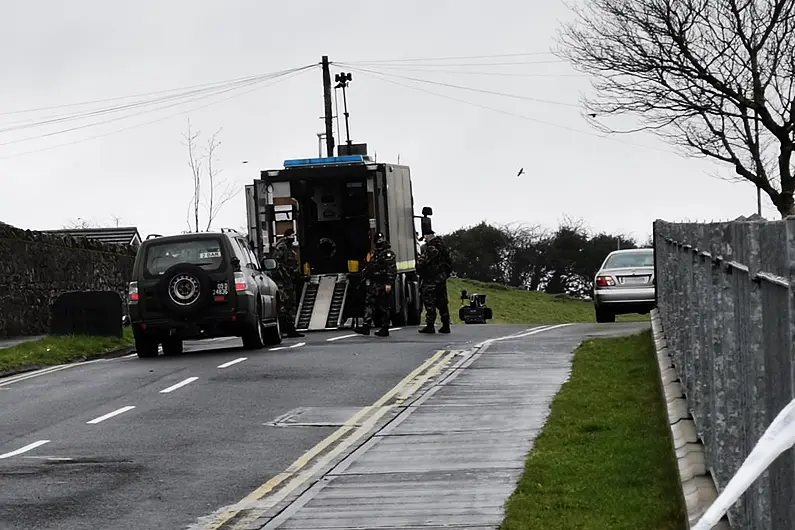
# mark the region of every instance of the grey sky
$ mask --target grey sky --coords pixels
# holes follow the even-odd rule
[[[178,0],[127,3],[87,0],[71,3],[1,1],[0,29],[0,130],[18,122],[87,109],[61,109],[29,114],[1,114],[14,111],[170,89],[283,70],[318,62],[324,53],[337,62],[549,52],[560,20],[570,17],[567,8],[559,2],[493,1],[293,1],[289,2]],[[480,221],[539,223],[553,228],[564,215],[585,219],[594,230],[622,231],[645,239],[655,218],[705,220],[749,215],[756,210],[755,190],[748,184],[729,184],[709,174],[731,175],[730,169],[678,156],[661,140],[645,135],[603,140],[585,123],[578,108],[484,94],[391,77],[394,81],[558,126],[499,113],[388,83],[355,70],[349,93],[352,140],[367,142],[379,158],[411,165],[417,206],[433,205],[437,230],[447,231]],[[316,156],[323,109],[319,69],[209,107],[105,137],[49,150],[42,149],[88,138],[157,119],[251,90],[247,88],[204,100],[51,137],[22,142],[18,140],[152,108],[74,122],[0,133],[0,220],[30,229],[53,229],[77,217],[109,223],[114,215],[145,233],[183,231],[191,189],[186,149],[181,145],[187,117],[206,135],[223,126],[219,154],[224,177],[243,186],[257,176],[260,169],[279,168],[285,158]],[[571,104],[591,85],[552,55],[411,63],[402,69],[371,66],[381,72]],[[246,221],[242,192],[221,211],[215,226],[242,227]],[[439,70],[486,72],[524,75],[463,75]],[[767,200],[764,215],[777,217]],[[532,62],[521,66],[495,63]],[[515,177],[521,166],[526,175]]]

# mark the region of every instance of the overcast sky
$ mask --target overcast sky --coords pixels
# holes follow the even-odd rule
[[[436,230],[445,232],[484,220],[499,223],[521,222],[555,227],[564,216],[584,219],[593,230],[625,233],[645,240],[656,217],[673,221],[727,219],[756,212],[755,188],[718,180],[716,174],[732,175],[731,169],[680,156],[651,134],[605,140],[585,123],[577,104],[580,95],[590,90],[589,81],[549,53],[561,21],[571,16],[562,2],[492,1],[292,1],[288,2],[183,0],[123,2],[84,0],[77,2],[0,0],[0,221],[31,229],[56,229],[78,218],[109,224],[135,225],[143,234],[184,231],[192,180],[182,139],[188,118],[205,137],[222,127],[218,157],[223,177],[241,188],[265,169],[282,167],[283,159],[316,156],[323,111],[321,72],[316,68],[293,77],[244,86],[220,85],[216,92],[175,91],[127,99],[23,113],[19,111],[176,89],[277,72],[319,62],[324,53],[337,63],[358,63],[356,70],[337,64],[334,69],[354,72],[348,95],[353,142],[367,142],[380,161],[399,161],[412,167],[416,206],[433,205]],[[245,227],[245,204],[242,191],[221,210],[215,226]],[[74,120],[76,114],[137,102],[148,104]],[[505,57],[426,60],[419,59],[505,55]],[[525,99],[483,93],[478,90],[515,94]],[[41,120],[71,118],[42,127]],[[777,217],[765,200],[765,216]],[[386,76],[386,82],[364,68]]]

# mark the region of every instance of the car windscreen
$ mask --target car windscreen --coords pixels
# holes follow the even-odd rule
[[[199,266],[208,271],[216,270],[220,268],[223,262],[223,249],[220,239],[203,238],[189,241],[172,241],[152,244],[147,250],[145,263],[146,271],[149,275],[156,276],[162,275],[168,269],[177,264],[188,263]]]
[[[603,268],[608,269],[625,268],[654,267],[654,256],[653,252],[633,252],[631,253],[614,254],[607,259]]]

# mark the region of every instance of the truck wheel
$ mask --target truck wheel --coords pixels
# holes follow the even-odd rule
[[[404,283],[399,296],[395,296],[395,303],[396,309],[392,316],[392,324],[395,326],[402,327],[407,325],[409,312],[408,301],[408,294],[406,286],[408,284]]]
[[[417,281],[410,281],[408,284],[408,288],[412,296],[410,301],[407,305],[408,311],[407,325],[416,326],[420,324],[421,320],[422,310],[419,289],[419,285]]]

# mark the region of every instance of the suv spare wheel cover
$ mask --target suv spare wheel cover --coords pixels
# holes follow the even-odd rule
[[[158,285],[158,293],[162,303],[173,313],[187,315],[199,311],[211,302],[212,287],[209,275],[199,266],[188,263],[183,263],[172,266],[164,273]]]
[[[183,307],[191,305],[197,301],[201,292],[201,286],[198,279],[193,275],[186,273],[180,273],[173,276],[169,282],[168,287],[168,293],[172,302]]]

